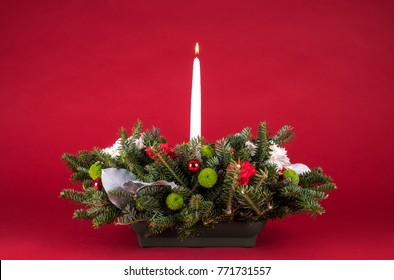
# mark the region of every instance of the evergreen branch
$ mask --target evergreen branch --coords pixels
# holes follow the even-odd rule
[[[166,143],[165,138],[160,136],[160,132],[158,128],[154,127],[150,130],[146,130],[143,134],[142,132],[141,136],[144,140],[144,143],[148,146],[153,146],[158,143]]]
[[[161,216],[152,218],[149,222],[148,225],[150,232],[154,234],[159,234],[163,232],[165,230],[171,228],[175,225],[175,221],[176,221],[175,217],[171,215],[172,216]]]
[[[234,191],[232,187],[229,191],[229,194],[227,202],[226,210],[226,214],[229,216],[233,216],[234,214],[232,209],[233,199]]]
[[[151,196],[139,196],[136,200],[136,206],[137,210],[143,211],[146,210],[154,212],[156,211],[160,211],[160,203],[155,197]]]
[[[167,169],[182,186],[187,188],[187,184],[182,180],[174,170],[173,166],[176,164],[171,163],[169,158],[162,149],[157,147],[158,146],[151,146],[152,150],[155,154],[155,155],[158,159]]]
[[[272,141],[279,146],[281,146],[285,143],[291,140],[291,139],[294,134],[295,133],[290,130],[294,129],[290,126],[284,126],[278,131],[276,135],[271,138]]]
[[[218,220],[218,215],[215,211],[215,204],[211,201],[204,201],[201,205],[201,211],[202,221],[204,225],[207,225],[213,223],[217,218]]]
[[[261,212],[259,208],[253,201],[249,196],[247,191],[246,188],[242,187],[239,187],[239,189],[237,189],[237,193],[238,193],[243,197],[245,198],[245,202],[253,209],[258,216],[261,216]]]
[[[192,196],[189,202],[190,207],[193,209],[198,211],[200,208],[200,206],[204,200],[202,196],[198,194],[196,194]]]
[[[309,212],[309,213],[311,216],[315,216],[320,215],[324,213],[324,208],[316,201],[312,199],[309,199],[299,202],[299,205],[302,210],[310,211]]]
[[[233,218],[234,213],[233,208],[233,203],[234,191],[238,185],[238,180],[240,172],[240,168],[237,166],[236,162],[232,162],[230,168],[228,168],[228,169],[224,183],[229,188],[226,188],[226,192],[228,192],[227,196],[226,207],[226,212],[227,216],[230,216],[232,220]]]
[[[189,142],[176,145],[173,150],[177,155],[187,160],[193,159],[202,160],[200,151],[201,149],[202,144],[204,140],[201,136],[197,136],[193,138],[189,141]]]
[[[245,142],[249,141],[252,137],[251,130],[251,128],[247,127],[248,128],[244,128],[240,133],[240,134],[242,137],[244,141]]]
[[[97,229],[101,227],[104,224],[110,224],[114,222],[114,221],[120,213],[120,210],[116,208],[112,207],[106,207],[108,208],[103,208],[100,214],[99,214],[92,220],[93,226],[93,227]]]
[[[256,169],[259,170],[264,163],[269,157],[270,151],[268,138],[267,123],[263,122],[259,124],[258,133],[257,144],[256,153],[254,157],[254,159],[256,163]]]
[[[335,184],[333,183],[324,183],[326,184],[319,185],[314,188],[318,191],[320,191],[325,192],[335,190],[337,188]]]
[[[225,138],[218,140],[215,145],[216,157],[217,155],[218,160],[220,163],[220,168],[226,168],[230,162],[231,160],[231,153],[232,149],[229,143],[228,142]]]
[[[66,153],[62,155],[61,159],[64,161],[65,161],[65,165],[68,167],[71,172],[75,172],[76,170],[76,166],[78,166],[77,161],[77,157],[73,155],[67,154]]]
[[[85,194],[82,192],[76,191],[72,189],[65,189],[60,193],[60,197],[63,198],[65,198],[78,203],[81,204],[83,204],[85,200]]]
[[[133,140],[137,139],[139,135],[140,135],[142,131],[143,125],[141,121],[142,120],[137,120],[137,121],[134,125],[132,129],[132,133],[131,138]]]
[[[93,154],[96,156],[97,160],[103,163],[105,167],[116,167],[116,161],[108,154],[102,151],[101,149],[96,148],[93,150]]]
[[[74,211],[73,216],[72,218],[74,219],[78,219],[89,220],[93,218],[91,216],[86,209],[78,209]]]
[[[109,191],[108,194],[114,196],[121,198],[131,199],[135,197],[135,193],[130,192],[122,189],[116,189]]]
[[[151,215],[146,213],[137,212],[136,208],[134,208],[129,205],[127,205],[123,211],[121,216],[118,217],[115,223],[117,225],[128,225],[141,222],[147,222],[151,217]]]
[[[138,190],[137,193],[140,196],[152,196],[157,195],[163,193],[169,193],[167,192],[171,191],[171,187],[167,185],[149,185]]]
[[[92,187],[92,180],[89,176],[89,178],[87,178],[83,180],[82,181],[82,185],[84,190],[88,189],[88,188]]]
[[[268,176],[264,171],[260,169],[258,173],[255,176],[259,179],[255,187],[257,189],[261,187],[263,183],[267,178]]]
[[[140,180],[145,180],[145,171],[142,164],[143,158],[141,151],[137,149],[133,139],[128,137],[126,130],[122,128],[119,133],[120,135],[122,149],[121,149],[119,158],[126,168],[135,174]],[[136,129],[138,132],[138,126]]]
[[[183,197],[184,199],[188,199],[193,193],[189,188],[186,188],[181,186],[177,186],[177,187],[172,190],[172,191],[177,193]]]

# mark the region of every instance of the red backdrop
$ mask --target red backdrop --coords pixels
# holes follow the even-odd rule
[[[1,143],[0,172],[1,178],[0,259],[237,259],[394,259],[393,184],[391,161],[393,157],[393,88],[394,22],[392,1],[196,1],[192,4],[183,1],[0,1],[0,119]],[[122,126],[130,128],[139,117],[147,128],[156,125],[172,144],[188,139],[192,63],[195,41],[200,42],[202,75],[203,103],[202,132],[211,141],[249,126],[256,130],[259,121],[267,120],[273,133],[286,124],[295,127],[296,139],[286,147],[292,162],[302,162],[312,167],[320,166],[335,179],[339,189],[324,203],[327,213],[315,220],[302,215],[268,223],[259,237],[256,247],[251,249],[233,248],[162,248],[144,249],[138,247],[135,234],[127,227],[107,226],[100,230],[92,230],[90,223],[71,219],[74,205],[57,197],[62,188],[79,187],[68,182],[69,172],[60,159],[62,153],[111,145],[117,138],[117,131]]]

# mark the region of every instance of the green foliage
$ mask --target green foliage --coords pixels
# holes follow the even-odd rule
[[[270,150],[269,146],[270,146],[269,142],[269,138],[267,124],[263,122],[259,124],[258,133],[257,144],[257,148],[255,156],[253,157],[253,161],[254,161],[256,165],[256,169],[260,169],[264,164],[267,159],[269,158]]]
[[[162,216],[152,217],[149,221],[148,225],[150,233],[153,234],[159,234],[163,232],[164,230],[169,229],[170,229],[175,225],[176,221],[175,216],[171,215],[167,215],[169,216]]]
[[[118,156],[114,157],[98,148],[88,151],[80,151],[76,155],[64,154],[62,158],[72,174],[70,179],[83,185],[81,190],[65,189],[60,193],[61,197],[72,201],[81,206],[74,213],[73,218],[91,220],[94,229],[110,223],[125,225],[143,222],[147,224],[147,235],[158,234],[166,230],[176,230],[181,238],[195,236],[219,222],[240,221],[257,221],[281,218],[291,214],[306,212],[313,216],[325,213],[320,202],[328,197],[328,192],[336,188],[332,179],[324,174],[320,168],[298,175],[293,172],[279,173],[274,165],[267,162],[270,157],[272,143],[280,146],[290,140],[293,135],[291,126],[285,126],[271,137],[265,122],[259,123],[256,140],[252,137],[251,128],[245,128],[240,132],[218,140],[214,143],[208,143],[203,137],[195,137],[190,141],[175,145],[170,154],[159,145],[167,142],[157,128],[143,131],[142,123],[138,120],[129,134],[124,128],[119,131],[121,148]],[[131,192],[121,188],[108,192],[92,188],[92,176],[98,178],[99,170],[94,164],[100,165],[101,169],[112,168],[123,168],[133,173],[140,181],[151,184],[140,188],[137,192]],[[248,185],[240,185],[240,177],[245,176],[241,163],[246,160],[253,165],[257,173],[248,180]],[[206,184],[198,181],[205,169],[215,174],[215,183]],[[189,160],[198,160],[201,164],[201,169],[197,172],[187,170]],[[122,198],[125,206],[119,209],[110,201],[108,196]],[[167,199],[171,196],[183,199],[181,207],[168,207],[169,203],[174,206],[178,200]],[[144,147],[150,147],[154,157],[150,159]]]
[[[292,137],[294,134],[295,133],[290,130],[294,129],[290,126],[285,126],[281,128],[276,135],[271,138],[272,141],[279,146],[281,146],[292,139]]]
[[[132,206],[132,204],[128,204],[119,216],[117,217],[116,224],[121,225],[130,225],[136,223],[143,222],[147,222],[149,221],[151,217],[151,213],[150,212],[142,211],[137,210],[137,208]]]
[[[79,209],[74,211],[73,218],[76,219],[85,219],[92,220],[93,228],[100,228],[104,224],[109,224],[113,223],[120,213],[120,210],[113,205],[108,199],[107,194],[103,191],[98,191],[92,188],[88,188],[85,192],[79,192],[74,190],[68,189],[63,190],[60,195],[62,197],[73,201],[84,206],[86,208]]]

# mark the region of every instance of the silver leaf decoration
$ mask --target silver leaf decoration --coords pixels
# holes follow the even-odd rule
[[[303,174],[303,173],[311,171],[309,167],[304,164],[298,163],[294,164],[290,164],[292,165],[286,167],[286,169],[289,169],[294,171],[299,175]]]
[[[102,179],[103,186],[108,195],[109,200],[117,207],[122,210],[123,210],[127,203],[127,199],[116,196],[110,194],[111,191],[117,190],[126,191],[132,193],[136,193],[140,190],[148,186],[155,185],[159,186],[162,185],[171,186],[172,189],[178,186],[174,182],[170,182],[163,180],[158,181],[151,183],[147,183],[137,180],[137,177],[131,172],[125,169],[108,168],[102,170]]]
[[[148,185],[140,182],[134,181],[129,181],[125,183],[124,182],[123,188],[128,191],[134,193],[135,193],[140,189]]]
[[[123,209],[127,203],[127,200],[124,198],[118,197],[110,194],[111,191],[118,190],[124,190],[123,185],[127,182],[132,181],[137,179],[135,175],[131,172],[125,169],[109,168],[102,170],[102,176],[101,178],[103,186],[108,195],[109,200],[116,206],[121,209]]]

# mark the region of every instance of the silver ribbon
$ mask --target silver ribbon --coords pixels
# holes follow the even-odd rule
[[[286,167],[286,169],[289,169],[294,171],[299,175],[300,175],[307,172],[311,171],[309,167],[304,164],[298,163],[294,164],[290,164],[292,165]]]
[[[117,207],[122,210],[123,210],[126,205],[128,201],[126,198],[119,197],[111,194],[112,191],[119,190],[128,192],[132,193],[136,193],[140,190],[148,186],[157,185],[170,186],[175,189],[176,185],[174,182],[170,182],[163,180],[157,181],[152,183],[148,183],[137,180],[137,177],[131,172],[125,169],[108,168],[106,169],[102,169],[101,180],[104,188],[108,195],[109,200]]]

